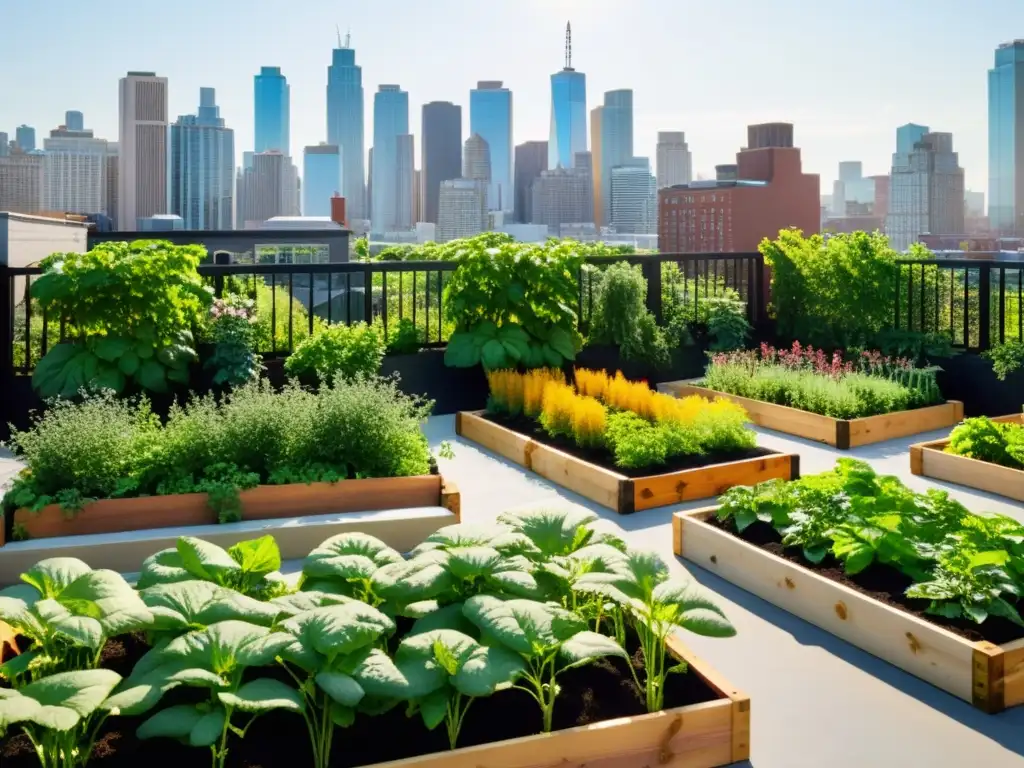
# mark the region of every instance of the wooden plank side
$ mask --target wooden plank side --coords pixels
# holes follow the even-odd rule
[[[458,417],[458,434],[511,461],[528,467],[529,446],[534,442],[529,438],[481,417],[482,411],[475,412],[459,412]]]
[[[830,417],[776,404],[751,399],[681,382],[673,382],[659,386],[662,391],[681,397],[692,395],[699,395],[709,399],[722,398],[737,404],[745,409],[753,423],[764,428],[835,446],[837,438],[837,420]]]
[[[921,453],[921,474],[928,477],[977,489],[1000,495],[1019,501],[1024,501],[1024,470],[1020,470],[945,452],[938,448],[923,446]]]
[[[740,485],[752,485],[772,479],[792,479],[795,456],[788,454],[779,454],[731,462],[671,473],[634,479],[635,507],[637,511],[688,501],[715,497],[732,487]]]
[[[440,500],[440,505],[453,513],[457,522],[461,522],[461,495],[458,487],[455,482],[442,477],[442,482]]]
[[[14,525],[23,527],[31,539],[111,533],[133,530],[149,530],[170,527],[216,524],[217,518],[207,505],[207,494],[194,493],[138,498],[108,499],[90,502],[77,512],[67,513],[56,504],[46,506],[37,513],[21,507],[14,512]]]
[[[723,700],[629,718],[624,718],[556,732],[375,765],[367,768],[516,768],[638,768],[642,766],[666,766],[670,768],[714,768],[732,763],[732,700]]]
[[[850,447],[856,447],[954,426],[963,420],[963,404],[958,401],[949,401],[942,404],[919,409],[850,420]]]
[[[528,466],[536,473],[550,480],[606,507],[618,510],[620,484],[628,479],[622,475],[590,463],[554,448],[534,442],[531,447]]]
[[[269,520],[312,515],[436,506],[440,501],[442,479],[438,474],[408,477],[354,479],[331,483],[294,484],[258,487],[240,492],[243,520]]]
[[[1003,704],[1005,708],[1024,704],[1024,646],[1024,641],[1019,641],[1009,646],[1003,646]]]
[[[972,668],[974,644],[950,632],[886,605],[745,542],[686,513],[677,513],[681,523],[680,555],[767,601],[967,701],[972,701]]]

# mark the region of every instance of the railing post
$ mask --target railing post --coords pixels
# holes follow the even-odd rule
[[[214,278],[214,284],[215,296],[218,298],[223,298],[224,288],[224,278],[222,273],[218,271]],[[224,252],[218,252],[214,254],[214,265],[231,265],[231,254]]]
[[[646,256],[641,263],[641,268],[647,283],[647,291],[646,304],[648,309],[654,316],[659,326],[663,321],[662,294],[662,259],[661,254]]]
[[[0,264],[0,392],[7,393],[11,396],[0,397],[0,432],[6,435],[6,426],[13,416],[8,410],[8,404],[13,405],[13,340],[14,286],[9,267],[5,264]]]
[[[990,348],[991,312],[991,265],[987,262],[980,264],[979,275],[979,349],[984,352]],[[969,308],[965,305],[965,314],[969,314]],[[965,342],[970,341],[965,338]]]
[[[758,307],[758,323],[766,323],[768,319],[768,307],[770,300],[770,284],[768,279],[768,275],[763,255],[759,253],[755,261],[755,271],[756,293],[759,298]]]
[[[373,298],[372,294],[373,286],[373,279],[372,262],[365,262],[363,266],[364,282],[364,320],[368,325],[373,323]],[[382,274],[382,280],[387,281],[387,274],[385,270]],[[429,272],[426,279],[429,281]],[[414,301],[415,299],[415,290],[414,292]]]

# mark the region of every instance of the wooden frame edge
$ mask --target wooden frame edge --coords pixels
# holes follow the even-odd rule
[[[972,705],[984,712],[991,714],[1005,710],[1005,671],[1004,667],[1005,655],[1003,649],[991,643],[982,641],[974,644],[972,663]]]
[[[453,481],[447,480],[442,474],[441,481],[440,506],[450,511],[454,514],[456,522],[461,522],[461,494],[457,484]]]

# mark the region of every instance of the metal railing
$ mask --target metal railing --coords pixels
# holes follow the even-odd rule
[[[997,344],[1024,338],[1024,262],[964,259],[928,259],[899,261],[899,283],[895,302],[894,327],[899,330],[934,333],[948,335],[954,347],[974,351],[984,351]]]

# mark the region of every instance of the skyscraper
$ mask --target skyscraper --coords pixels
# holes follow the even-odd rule
[[[485,140],[490,150],[490,162],[491,176],[488,194],[488,206],[490,210],[511,211],[514,206],[513,177],[513,107],[511,90],[503,87],[502,81],[479,81],[476,89],[470,91],[470,133],[479,135]]]
[[[656,161],[657,187],[661,189],[679,184],[689,184],[692,180],[692,156],[685,139],[685,132],[659,132],[658,137]]]
[[[38,213],[43,210],[44,198],[44,166],[45,152],[34,150],[28,153],[18,152],[0,158],[0,211],[30,214]]]
[[[119,82],[119,132],[118,225],[121,230],[134,231],[138,225],[138,219],[168,212],[167,188],[168,80],[151,72],[130,72]]]
[[[914,145],[920,141],[929,131],[929,127],[910,123],[897,128],[897,153],[910,154],[914,149]]]
[[[111,214],[107,207],[106,184],[108,141],[94,137],[93,132],[82,129],[74,130],[63,127],[51,131],[49,137],[44,139],[44,206],[46,210],[86,214]]]
[[[598,105],[590,112],[590,135],[592,162],[594,167],[592,175],[595,226],[599,229],[605,216],[602,200],[602,134],[604,105]]]
[[[566,32],[566,50],[565,69],[551,76],[551,116],[548,165],[551,170],[560,166],[566,169],[572,168],[575,152],[587,150],[586,75],[572,68],[571,49],[571,25],[567,23]]]
[[[170,211],[183,219],[185,230],[230,230],[234,228],[235,191],[234,186],[234,133],[220,116],[214,88],[200,88],[200,101],[197,114],[180,116],[170,129]]]
[[[894,250],[904,251],[923,234],[944,235],[964,233],[964,172],[959,166],[957,153],[953,151],[953,137],[951,133],[930,132],[924,134],[909,153],[897,151],[893,156],[886,233]]]
[[[120,154],[118,142],[108,142],[105,172],[106,176],[105,187],[105,210],[112,220],[114,230],[119,229],[118,212],[120,165]]]
[[[349,46],[350,40],[346,37],[343,45],[339,38],[339,46],[332,51],[332,62],[328,69],[327,98],[327,143],[339,146],[342,166],[342,195],[346,198],[347,214],[350,219],[368,219],[365,159],[366,151],[364,131],[364,93],[361,67],[355,63],[355,51]]]
[[[582,151],[574,155],[574,167],[566,169],[560,166],[543,172],[534,182],[532,188],[532,223],[546,225],[550,234],[558,236],[563,225],[589,224],[594,220],[591,172],[592,160],[589,152]]]
[[[996,50],[994,66],[988,73],[989,129],[989,217],[992,233],[1015,236],[1024,235],[1024,39],[1000,45]]]
[[[474,133],[466,140],[464,149],[462,177],[482,182],[485,188],[489,188],[492,176],[492,169],[489,145],[479,134]]]
[[[255,152],[278,151],[290,157],[290,87],[280,67],[263,66],[259,74],[254,76],[254,104]]]
[[[238,228],[254,228],[271,218],[278,216],[294,216],[299,214],[297,191],[297,170],[289,157],[277,150],[253,154],[251,164],[244,168],[238,179]]]
[[[482,182],[468,179],[454,179],[441,182],[439,193],[439,219],[437,223],[436,234],[437,242],[447,242],[454,239],[471,237],[485,231],[487,227],[487,188]]]
[[[649,158],[631,158],[625,162],[610,169],[610,222],[619,234],[653,234],[657,232],[657,196],[656,179],[650,172]]]
[[[409,134],[408,94],[397,85],[380,85],[374,100],[373,186],[372,193],[373,219],[371,229],[372,233],[382,233],[395,230],[397,222],[397,211],[396,207],[398,170],[398,137]]]
[[[5,132],[0,132],[0,157],[4,157],[10,155],[9,135]]]
[[[415,153],[414,136],[410,134],[403,134],[396,137],[395,174],[395,214],[394,229],[400,231],[412,230],[416,222],[415,215]]]
[[[65,128],[70,131],[84,131],[84,114],[80,111],[68,110],[65,114]]]
[[[16,142],[22,152],[27,153],[36,150],[36,133],[33,127],[26,125],[21,125],[16,128]]]
[[[530,223],[532,219],[532,185],[542,172],[548,169],[548,145],[546,141],[530,141],[515,147],[515,220],[520,223]]]
[[[443,181],[461,178],[462,152],[462,111],[460,106],[447,102],[431,102],[422,107],[421,158],[423,221],[438,224],[440,187]]]
[[[633,158],[633,90],[624,89],[606,92],[601,117],[601,139],[600,158],[599,171],[601,182],[601,220],[597,224],[604,225],[611,221],[611,191],[612,169],[624,165]]]
[[[322,143],[315,146],[307,146],[304,150],[303,177],[303,215],[321,217],[331,215],[331,197],[340,193],[342,182],[342,165],[340,151],[336,145]]]

